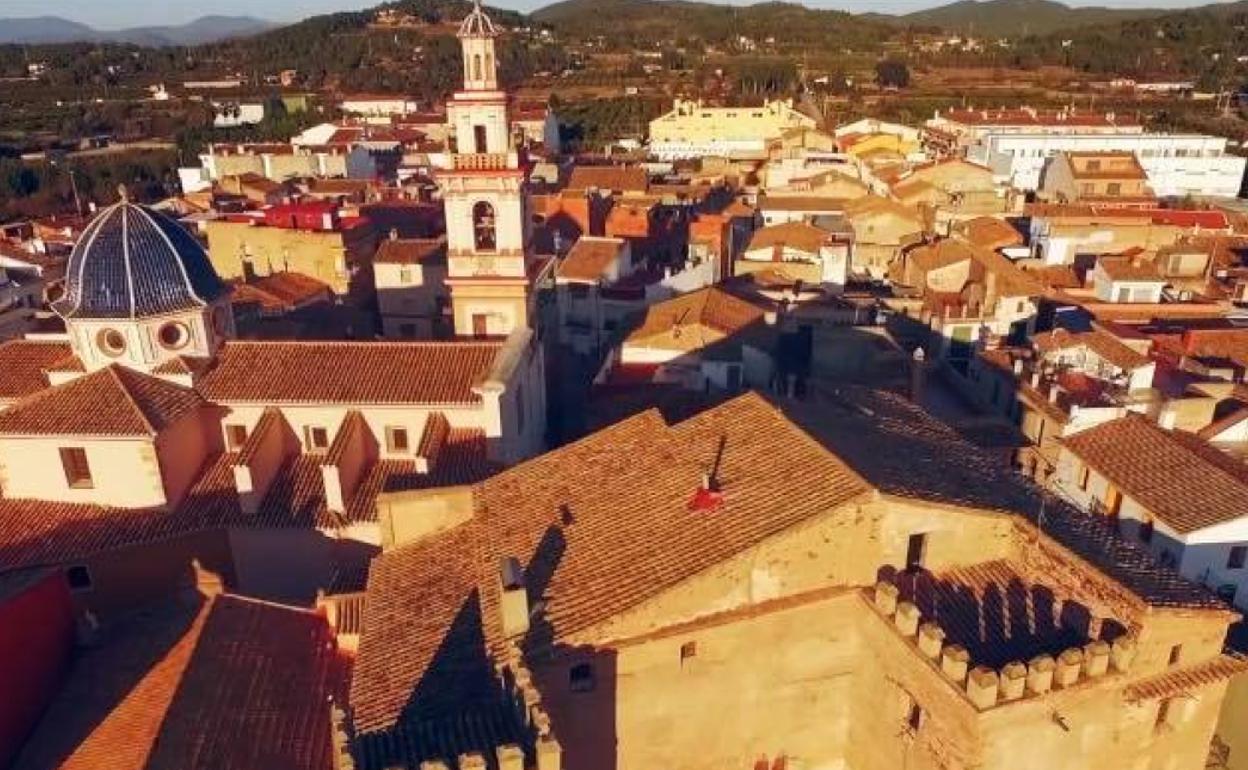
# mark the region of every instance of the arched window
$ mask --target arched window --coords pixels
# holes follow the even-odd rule
[[[480,251],[494,250],[496,243],[495,211],[493,206],[484,200],[474,205],[473,210],[473,221],[475,248]]]
[[[478,81],[482,80],[482,60],[480,54],[475,54],[473,59],[474,65],[474,80]]]
[[[492,54],[487,52],[485,55],[485,74],[487,78],[493,74],[494,70],[494,64]]]

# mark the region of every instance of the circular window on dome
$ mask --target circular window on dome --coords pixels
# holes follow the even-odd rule
[[[100,349],[106,354],[114,357],[122,355],[126,349],[126,340],[124,335],[119,331],[115,329],[102,329],[97,336],[97,343]]]
[[[190,340],[190,333],[188,327],[184,324],[180,322],[168,322],[161,326],[158,332],[160,342],[163,347],[170,350],[177,350],[186,346]]]

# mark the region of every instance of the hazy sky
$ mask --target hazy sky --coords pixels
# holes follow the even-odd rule
[[[296,20],[313,14],[375,6],[382,0],[271,0],[263,4],[252,0],[216,0],[208,4],[200,0],[0,0],[0,17],[17,17],[55,15],[79,21],[101,29],[183,23],[206,14],[247,15],[282,21]],[[815,7],[837,8],[857,12],[867,11],[906,12],[941,4],[949,0],[807,0],[806,4]],[[1175,7],[1207,4],[1210,0],[1097,0],[1085,2],[1066,0],[1073,5],[1100,5],[1118,7],[1143,7],[1154,6]],[[528,11],[554,0],[486,0],[486,4]],[[748,4],[740,0],[733,0],[736,5]]]

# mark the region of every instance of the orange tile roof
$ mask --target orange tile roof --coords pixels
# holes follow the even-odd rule
[[[802,222],[789,222],[761,228],[755,231],[745,251],[750,251],[787,246],[805,252],[814,254],[819,252],[820,248],[831,235],[827,230]]]
[[[486,377],[503,343],[493,342],[262,342],[230,341],[219,350],[214,366],[204,373],[197,387],[206,398],[215,402],[290,403],[470,405],[481,402],[473,388]]]
[[[1175,531],[1184,534],[1248,516],[1248,465],[1221,452],[1193,434],[1177,430],[1168,431],[1137,415],[1129,415],[1060,439],[1067,449]]]
[[[501,559],[512,555],[524,562],[532,590],[541,591],[544,624],[556,640],[612,617],[779,532],[836,509],[870,491],[865,482],[757,395],[747,394],[671,426],[655,411],[646,412],[506,471],[474,487],[475,517],[463,526],[386,554],[375,563],[365,610],[364,632],[352,690],[357,726],[366,731],[386,729],[412,710],[422,710],[421,695],[440,706],[446,699],[487,698],[485,644],[499,640],[497,570]],[[705,473],[715,469],[723,501],[712,511],[690,510],[689,505]],[[805,468],[812,483],[793,485],[785,468]],[[463,670],[470,687],[446,687],[443,677]]]
[[[1126,688],[1124,694],[1127,701],[1133,703],[1149,700],[1158,700],[1192,693],[1210,685],[1224,681],[1248,671],[1248,659],[1238,655],[1223,654],[1194,665],[1163,673],[1144,680],[1133,683]]]
[[[195,391],[115,364],[29,396],[0,413],[0,435],[115,436],[154,436],[201,406],[204,399]]]
[[[434,239],[384,239],[379,246],[373,261],[378,264],[445,264],[447,249],[445,236]]]
[[[1110,256],[1102,257],[1097,261],[1097,265],[1111,280],[1120,281],[1139,281],[1160,282],[1164,281],[1153,261],[1137,255],[1131,256],[1114,257]]]
[[[1108,333],[1097,330],[1075,333],[1060,328],[1046,333],[1039,333],[1032,337],[1033,344],[1040,353],[1044,354],[1079,347],[1085,347],[1109,363],[1124,370],[1131,370],[1147,365],[1151,359],[1120,341]]]
[[[645,192],[648,188],[648,175],[645,169],[639,166],[589,166],[577,165],[572,170],[566,188],[570,190],[583,190],[595,188],[603,191],[624,192]]]
[[[330,770],[334,767],[328,699],[342,696],[343,667],[324,618],[314,612],[221,594],[197,608],[192,605],[165,605],[119,622],[102,644],[83,652],[16,765],[23,770],[58,767],[64,770],[199,770],[269,766],[300,770]]]
[[[617,238],[603,238],[584,236],[578,239],[566,256],[557,267],[556,276],[570,280],[594,282],[603,279],[605,271],[616,260],[621,257],[626,242]]]
[[[647,308],[639,326],[628,334],[624,344],[628,346],[656,347],[687,351],[699,350],[760,324],[765,314],[761,308],[718,287],[708,287],[651,305]]]
[[[963,223],[959,226],[969,241],[978,246],[989,249],[995,249],[1022,244],[1024,239],[1021,233],[1007,221],[996,217],[980,216]]]
[[[72,356],[72,350],[68,342],[49,342],[25,340],[14,340],[0,344],[0,400],[18,399],[47,388],[49,384],[45,372],[56,364]]]

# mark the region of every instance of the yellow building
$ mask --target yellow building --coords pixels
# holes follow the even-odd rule
[[[677,100],[671,111],[651,121],[649,128],[650,153],[663,160],[710,156],[765,156],[769,142],[781,137],[789,130],[799,128],[815,129],[818,125],[814,119],[794,108],[792,100],[768,101],[758,107],[711,107],[696,101]]]
[[[371,262],[377,243],[377,235],[366,219],[340,217],[335,205],[304,203],[270,207],[259,216],[247,215],[230,216],[207,221],[204,227],[208,242],[208,250],[214,269],[225,279],[242,279],[284,272],[298,272],[326,283],[340,296],[367,296],[372,277]]]

